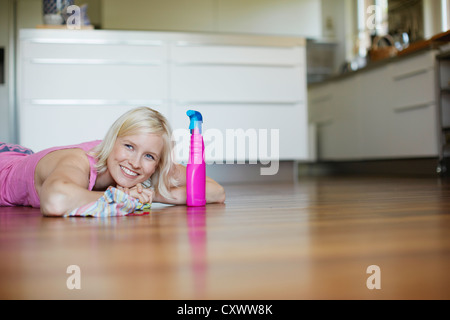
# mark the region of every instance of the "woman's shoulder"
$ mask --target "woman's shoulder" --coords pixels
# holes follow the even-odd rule
[[[96,147],[97,146],[103,141],[101,140],[94,140],[92,141],[84,142],[76,144],[69,145],[57,146],[46,149],[43,150],[38,153],[45,154],[45,155],[56,151],[80,149],[85,151],[89,151]]]
[[[60,172],[76,170],[78,172],[84,173],[89,177],[90,170],[90,166],[88,158],[85,151],[81,149],[77,148],[71,148],[69,149],[62,149],[51,152],[44,156],[38,163],[36,167],[35,174],[36,184],[39,185],[43,183],[51,173],[56,171]]]
[[[71,146],[74,148],[78,148],[82,149],[86,151],[89,151],[99,145],[102,141],[103,140],[95,140],[87,142],[86,142],[76,145]]]
[[[101,140],[94,140],[96,141],[91,141],[77,144],[51,148],[44,151],[44,155],[45,154],[39,162],[39,164],[52,167],[58,165],[69,165],[77,167],[84,168],[88,171],[90,166],[88,156],[89,158],[88,152],[94,148],[101,143]]]
[[[70,164],[82,167],[86,166],[88,163],[88,159],[86,153],[86,151],[80,148],[70,148],[64,149],[56,150],[48,154],[42,158],[40,162],[43,162],[50,166],[54,166],[62,164]]]

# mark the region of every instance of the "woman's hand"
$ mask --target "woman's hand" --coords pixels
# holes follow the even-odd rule
[[[144,188],[142,184],[138,183],[137,185],[131,188],[121,187],[123,186],[117,186],[117,190],[118,189],[124,192],[128,195],[138,200],[143,204],[151,204],[153,200],[154,196],[154,190],[149,188]]]
[[[170,186],[170,193],[173,199],[167,199],[163,197],[158,193],[154,194],[153,201],[177,205],[182,204],[186,204],[186,167],[180,164],[174,164],[172,170],[169,174],[178,182],[178,186]],[[206,203],[225,203],[225,192],[224,188],[210,177],[206,177],[206,186],[205,184],[206,192]]]

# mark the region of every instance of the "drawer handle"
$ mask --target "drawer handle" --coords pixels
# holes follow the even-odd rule
[[[278,48],[292,48],[305,47],[305,40],[301,38],[294,38],[278,39],[276,44],[269,38],[271,37],[266,37],[257,42],[251,42],[251,40],[241,38],[225,39],[214,42],[202,41],[185,41],[181,40],[174,43],[175,47],[213,47],[222,46],[243,47]]]
[[[65,106],[99,106],[122,105],[135,105],[139,106],[148,105],[161,105],[163,102],[163,100],[117,100],[95,99],[34,99],[30,101],[32,105]]]
[[[434,105],[434,101],[430,101],[430,102],[413,105],[397,107],[393,109],[395,113],[400,113],[405,112],[426,108],[431,106]]]
[[[333,119],[329,118],[330,119],[326,119],[314,121],[314,123],[318,126],[324,126],[331,125],[334,121]]]
[[[189,67],[193,66],[208,67],[214,66],[219,67],[253,67],[276,68],[295,68],[303,65],[300,63],[284,64],[286,63],[259,63],[241,62],[243,63],[235,62],[175,62],[174,65],[180,67]]]
[[[332,94],[327,94],[329,95],[320,96],[322,97],[313,98],[310,100],[311,104],[314,104],[326,102],[332,100],[333,96]]]
[[[158,40],[118,40],[96,39],[82,39],[60,38],[49,39],[45,38],[39,38],[35,39],[26,39],[24,40],[31,43],[46,44],[70,44],[93,45],[120,45],[141,46],[162,46],[165,42]]]
[[[177,101],[175,102],[179,105],[295,105],[303,103],[303,101],[299,100],[296,101]]]
[[[130,60],[101,59],[59,59],[55,58],[51,59],[46,59],[37,58],[29,60],[31,63],[38,64],[58,64],[81,65],[142,65],[157,66],[162,65],[163,61],[157,60],[152,61],[150,60],[143,60],[139,61],[139,60],[134,61]]]
[[[397,75],[393,77],[394,81],[398,81],[412,77],[423,74],[428,72],[429,68],[423,68],[425,69],[421,69],[398,75]]]

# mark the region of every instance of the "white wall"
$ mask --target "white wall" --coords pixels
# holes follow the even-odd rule
[[[88,14],[93,24],[104,29],[127,30],[150,30],[239,33],[278,35],[301,36],[308,38],[332,40],[337,42],[337,52],[336,63],[340,65],[346,56],[346,43],[350,42],[349,48],[352,47],[354,31],[349,29],[349,25],[354,17],[349,14],[348,9],[355,0],[163,0],[74,0],[77,5],[88,3]],[[33,28],[37,25],[42,24],[42,0],[15,0],[17,4],[17,28]]]
[[[9,52],[10,26],[8,14],[11,4],[9,0],[0,0],[0,47],[5,48],[5,61],[6,65],[5,72],[5,83],[0,85],[0,142],[12,142],[13,137],[11,137],[10,131],[12,128],[12,124],[10,124],[9,90],[10,88],[9,81],[10,83],[9,74],[10,69],[9,65],[10,57]]]
[[[14,41],[15,29],[32,27],[33,28],[37,25],[42,23],[42,0],[0,0],[0,47],[5,48],[5,84],[0,84],[0,142],[18,143],[17,128],[14,106],[14,92],[15,88],[14,61],[15,52]]]
[[[43,24],[42,11],[42,0],[15,0],[17,9],[17,19],[16,23],[17,25],[17,29],[26,28],[34,28],[38,25]]]
[[[277,35],[293,35],[316,38],[322,36],[321,0],[167,0],[163,1],[157,0],[103,0],[102,5],[102,28],[107,29],[161,30],[178,31],[224,32],[262,34]]]
[[[354,56],[354,42],[357,35],[356,18],[356,4],[355,0],[322,0],[322,36],[325,41],[330,41],[336,43],[335,64],[335,71],[338,72],[343,62],[347,60],[351,60]]]
[[[137,30],[156,30],[179,31],[213,31],[213,7],[214,1],[206,0],[166,0],[162,1],[148,0],[129,0],[125,1],[119,0],[108,0],[102,2],[102,29],[108,29]]]
[[[321,1],[313,0],[218,0],[217,13],[217,22],[216,31],[221,32],[235,32],[252,33],[275,34],[296,35],[306,37],[315,38],[322,37]]]
[[[424,0],[424,34],[425,38],[429,38],[437,34],[447,30],[443,30],[442,11],[443,9],[442,0]],[[446,10],[449,10],[448,6]]]

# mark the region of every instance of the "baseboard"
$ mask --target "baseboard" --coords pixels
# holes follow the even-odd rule
[[[297,179],[298,166],[296,161],[279,161],[276,173],[267,175],[267,171],[264,175],[264,167],[266,170],[270,165],[254,164],[217,164],[207,165],[206,170],[208,176],[222,184],[246,183],[269,182],[292,182]],[[263,172],[260,172],[262,168]]]
[[[260,164],[217,164],[207,165],[207,175],[220,183],[225,184],[276,182],[292,182],[296,181],[298,177],[307,176],[346,175],[391,175],[414,176],[438,176],[436,171],[438,163],[438,158],[422,158],[418,159],[405,159],[383,160],[359,161],[338,161],[306,163],[299,163],[295,161],[280,161],[277,173],[269,176],[261,174],[261,168],[267,168],[268,166]]]
[[[360,161],[350,161],[320,162],[303,164],[299,164],[299,175],[330,175],[338,174],[373,175],[411,175],[415,176],[419,175],[426,176],[437,176],[438,158],[420,158],[418,159],[404,159],[382,160]]]

